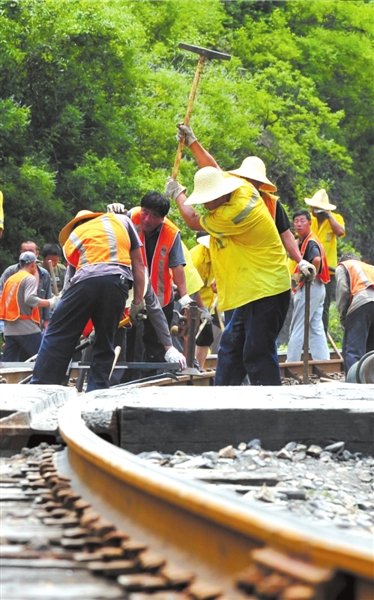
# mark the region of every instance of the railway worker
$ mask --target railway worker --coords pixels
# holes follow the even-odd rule
[[[222,310],[235,309],[231,320],[222,334],[218,355],[215,385],[241,385],[247,373],[252,385],[280,385],[281,381],[277,351],[275,342],[287,312],[290,296],[290,280],[286,256],[273,220],[255,187],[243,179],[224,172],[214,166],[207,166],[198,170],[194,179],[194,190],[187,199],[184,187],[175,180],[168,178],[166,189],[167,195],[175,200],[183,219],[190,228],[197,231],[205,230],[210,236],[210,249],[218,294]],[[191,207],[195,204],[202,205],[206,209],[202,217]]]
[[[266,167],[263,161],[257,156],[250,156],[245,158],[239,168],[228,172],[249,181],[256,189],[259,193],[268,209],[275,223],[285,249],[288,255],[292,260],[297,262],[300,270],[306,277],[310,277],[310,271],[314,273],[313,265],[309,264],[302,258],[298,245],[292,232],[290,222],[283,206],[278,197],[274,194],[277,190],[276,186],[269,180],[266,174]],[[220,168],[213,156],[203,147],[196,137],[191,127],[179,123],[178,128],[178,139],[183,139],[188,147],[192,152],[199,167],[212,166]]]
[[[55,277],[57,288],[58,293],[62,291],[64,283],[66,272],[66,266],[60,262],[62,257],[61,249],[59,245],[55,243],[48,243],[43,246],[41,256],[42,254],[42,266],[50,273],[49,261],[51,261],[53,270]]]
[[[50,299],[43,299],[38,296],[38,289],[36,255],[29,251],[21,253],[19,257],[19,269],[6,279],[0,298],[0,317],[4,322],[5,344],[3,350],[3,362],[24,361],[37,353],[42,339],[42,334],[39,308],[45,307],[53,308],[57,300],[55,296]]]
[[[176,225],[166,217],[170,208],[170,202],[165,196],[155,191],[150,191],[141,198],[140,206],[131,209],[128,214],[136,228],[143,245],[142,252],[144,263],[146,265],[152,286],[158,298],[170,328],[173,315],[174,302],[173,291],[173,283],[176,287],[179,295],[181,308],[185,309],[192,300],[187,292],[186,281],[184,267],[186,263],[181,242],[180,232]],[[145,349],[145,358],[147,362],[160,362],[164,360],[165,349],[157,338],[157,333],[148,318],[144,323],[143,341]],[[121,206],[124,211],[124,206],[118,204],[112,205],[114,210],[119,211]]]
[[[345,236],[345,224],[343,216],[335,212],[336,205],[330,203],[328,195],[325,189],[320,189],[310,198],[305,198],[305,203],[312,208],[312,213],[311,230],[318,238],[323,246],[329,267],[330,273],[330,282],[326,284],[325,288],[326,292],[323,314],[323,322],[325,331],[327,334],[329,319],[329,311],[330,305],[335,293],[335,278],[334,274],[337,263],[337,238]]]
[[[329,270],[323,247],[317,237],[311,230],[311,214],[306,210],[298,210],[293,216],[293,224],[298,237],[298,242],[302,256],[315,267],[317,274],[316,278],[311,282],[310,291],[309,332],[309,348],[313,360],[329,360],[329,351],[323,326],[322,317],[325,294],[325,285],[329,280]],[[294,295],[293,313],[290,328],[290,337],[287,352],[287,362],[300,361],[303,347],[305,320],[305,285],[297,266],[295,272],[297,283]]]
[[[196,357],[201,368],[204,369],[206,359],[210,348],[214,341],[213,324],[213,315],[217,306],[218,299],[215,287],[213,268],[209,249],[210,237],[206,232],[198,232],[196,236],[197,244],[189,250],[193,261],[193,262],[201,277],[203,282],[203,286],[200,290],[200,295],[201,299],[208,311],[209,316],[201,321],[206,323],[196,339]]]
[[[39,254],[39,249],[37,245],[34,241],[28,240],[22,242],[20,245],[20,255],[24,252],[31,252],[36,255],[37,259],[35,277],[37,281],[37,294],[40,299],[51,299],[53,295],[52,293],[50,276],[48,271],[42,267],[38,260]],[[12,275],[17,272],[20,268],[19,262],[18,262],[7,267],[2,274],[0,280],[0,292],[1,292],[7,279]],[[51,311],[48,303],[46,303],[39,312],[40,313],[41,325],[42,330],[45,330],[48,325],[51,315]]]
[[[360,260],[357,256],[347,254],[342,257],[335,271],[336,281],[336,304],[344,330],[343,345],[342,350],[346,374],[352,365],[368,352],[374,350],[374,266]]]
[[[95,330],[95,339],[93,345],[93,356],[87,386],[87,391],[109,387],[109,377],[114,357],[114,340],[118,325],[123,314],[130,287],[134,286],[134,295],[131,307],[134,319],[144,306],[145,273],[141,251],[141,242],[133,225],[128,216],[82,210],[60,231],[59,240],[70,270],[75,270],[75,274],[70,281],[70,286],[65,289],[54,312],[38,353],[31,383],[36,384],[63,384],[68,365],[80,336],[87,322],[92,319]]]

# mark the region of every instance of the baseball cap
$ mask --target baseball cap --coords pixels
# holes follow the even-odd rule
[[[19,262],[24,264],[28,264],[33,263],[37,261],[37,257],[36,256],[33,252],[29,251],[24,251],[26,252],[21,253],[19,257]]]

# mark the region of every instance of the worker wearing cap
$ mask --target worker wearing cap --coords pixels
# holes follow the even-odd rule
[[[19,252],[20,254],[24,252],[29,251],[35,254],[37,258],[35,278],[36,276],[37,283],[37,296],[43,299],[49,299],[53,297],[51,286],[51,281],[49,273],[46,269],[42,267],[38,260],[39,254],[39,249],[36,243],[30,239],[25,241],[21,242]],[[2,274],[0,280],[0,292],[1,292],[7,279],[21,268],[19,262],[18,262],[7,267]],[[40,323],[43,330],[47,327],[51,316],[51,311],[47,303],[40,311]]]
[[[132,313],[134,317],[144,306],[145,273],[141,252],[141,242],[128,216],[82,210],[61,230],[59,238],[70,272],[75,271],[69,285],[63,292],[43,339],[36,362],[31,383],[38,384],[62,384],[75,347],[88,320],[92,319],[95,330],[95,339],[93,345],[93,357],[88,380],[87,391],[109,387],[109,378],[114,358],[114,338],[124,310],[130,286],[134,285],[134,296],[132,304]]]
[[[374,266],[360,260],[358,256],[347,254],[342,257],[336,268],[336,304],[344,330],[344,334],[342,351],[344,360],[344,364],[346,375],[352,366],[363,356],[374,349]]]
[[[290,279],[285,252],[273,220],[259,193],[251,183],[212,166],[207,166],[198,170],[194,179],[194,190],[187,199],[184,187],[175,180],[168,178],[165,194],[175,199],[181,215],[188,226],[195,231],[205,230],[210,236],[210,250],[221,310],[235,309],[231,320],[222,334],[218,357],[215,385],[241,385],[247,373],[252,385],[281,385],[281,380],[276,345],[276,340],[287,312],[290,296]],[[201,217],[192,207],[197,203],[206,209]]]
[[[305,203],[312,208],[312,213],[311,230],[318,238],[322,244],[325,252],[330,271],[330,281],[326,286],[326,293],[323,314],[323,322],[325,331],[327,332],[329,320],[329,309],[334,292],[335,284],[335,279],[334,275],[337,264],[337,238],[345,236],[345,224],[344,219],[341,214],[335,213],[336,205],[330,203],[328,195],[325,189],[320,189],[310,198],[305,198]]]
[[[42,339],[39,309],[43,307],[53,308],[56,302],[56,297],[49,299],[43,299],[37,296],[38,281],[36,277],[37,269],[37,257],[33,252],[27,251],[20,254],[19,259],[19,269],[12,275],[6,279],[0,298],[0,317],[4,322],[4,329],[5,343],[3,351],[3,362],[24,361],[37,353]]]

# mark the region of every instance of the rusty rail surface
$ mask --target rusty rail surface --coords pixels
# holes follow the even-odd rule
[[[328,531],[314,524],[309,525],[291,517],[286,518],[254,504],[246,504],[221,492],[213,492],[203,484],[187,482],[146,464],[139,458],[100,439],[86,427],[82,419],[78,398],[74,398],[60,410],[59,429],[68,449],[57,456],[56,465],[59,472],[70,480],[73,491],[90,502],[89,512],[95,509],[122,532],[126,532],[133,544],[145,545],[152,550],[155,564],[172,572],[183,570],[185,577],[185,598],[205,599],[222,598],[226,599],[270,597],[281,600],[298,599],[333,600],[339,598],[353,600],[369,600],[374,594],[373,559],[372,544],[343,533]],[[265,591],[273,590],[273,596],[266,596]]]

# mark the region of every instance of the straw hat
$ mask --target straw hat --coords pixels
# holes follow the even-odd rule
[[[202,204],[215,200],[238,189],[242,184],[239,179],[228,174],[212,166],[208,166],[200,169],[196,172],[194,179],[194,189],[192,193],[185,202],[185,205]]]
[[[320,209],[324,211],[332,211],[336,209],[336,205],[330,204],[329,201],[328,195],[325,189],[320,189],[315,193],[311,199],[305,197],[305,203],[314,208]]]
[[[244,159],[241,165],[238,169],[228,171],[233,175],[240,177],[257,181],[263,184],[260,188],[274,193],[277,189],[275,185],[267,178],[266,173],[266,169],[265,164],[259,157],[255,156],[249,156]]]
[[[77,213],[75,217],[63,227],[59,234],[59,242],[62,247],[68,238],[70,234],[73,230],[75,225],[81,221],[83,221],[97,217],[105,214],[101,212],[94,212],[87,210],[82,210]]]

